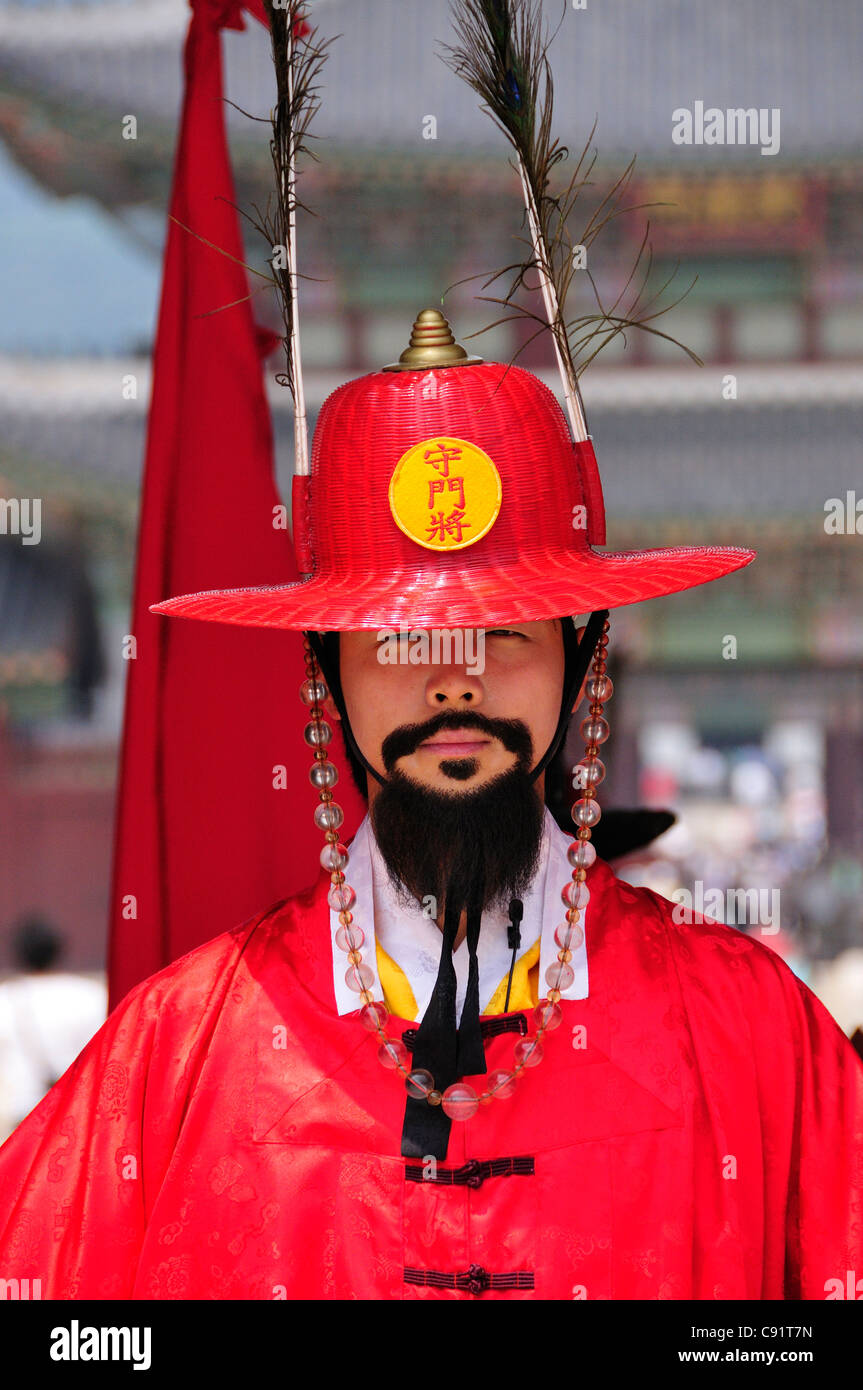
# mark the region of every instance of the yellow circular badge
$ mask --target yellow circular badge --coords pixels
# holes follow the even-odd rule
[[[462,439],[445,436],[435,436],[415,444],[403,454],[392,475],[389,487],[389,502],[394,521],[406,535],[423,547],[438,551],[461,549],[471,545],[488,533],[498,516],[502,497],[501,477],[492,459],[478,446]]]

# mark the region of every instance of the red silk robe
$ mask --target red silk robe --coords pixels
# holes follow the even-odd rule
[[[199,948],[131,991],[60,1081],[0,1150],[0,1277],[41,1279],[43,1298],[238,1298],[825,1299],[831,1281],[863,1276],[863,1065],[833,1019],[773,952],[736,930],[712,923],[675,925],[668,901],[619,881],[601,860],[590,872],[589,999],[563,1003],[563,1025],[546,1037],[544,1062],[522,1075],[513,1098],[493,1102],[466,1124],[453,1123],[448,1159],[433,1172],[399,1156],[405,1096],[397,1077],[377,1063],[375,1042],[354,1015],[337,1016],[325,883]],[[514,1035],[506,1033],[487,1042],[488,1069],[511,1065]],[[391,1035],[408,1025],[391,1019]]]

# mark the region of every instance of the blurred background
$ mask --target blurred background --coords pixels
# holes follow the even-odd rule
[[[614,341],[581,380],[603,477],[612,549],[725,542],[758,549],[757,563],[721,583],[611,614],[615,677],[607,804],[670,808],[677,823],[650,846],[621,860],[619,872],[670,896],[680,887],[784,955],[851,1034],[863,1021],[863,374],[862,9],[857,0],[650,0],[591,1],[544,3],[554,37],[555,131],[577,154],[591,132],[599,158],[588,212],[637,153],[630,202],[662,205],[615,220],[590,251],[590,270],[605,299],[625,284],[649,217],[655,272],[689,294],[657,325],[701,356],[700,369],[669,341],[638,332]],[[0,526],[0,973],[25,969],[13,935],[34,920],[62,935],[66,970],[98,984],[105,957],[113,815],[137,516],[155,327],[188,12],[181,0],[1,1],[0,26],[0,498],[42,498],[42,540],[33,546]],[[442,303],[461,341],[487,358],[517,359],[559,390],[547,343],[518,321],[469,338],[500,315],[479,299],[484,277],[520,256],[521,202],[506,143],[438,54],[452,36],[446,0],[310,0],[309,19],[335,40],[322,79],[316,163],[305,164],[299,236],[303,350],[311,419],[334,386],[399,356],[418,308]],[[267,34],[249,18],[244,32],[223,32],[232,155],[240,208],[265,201],[272,178],[265,123],[273,88]],[[780,109],[780,147],[674,144],[671,113],[694,105]],[[290,395],[271,382],[281,492],[288,502],[292,441]],[[277,307],[259,294],[255,317],[278,331]],[[266,250],[250,232],[247,259],[261,265]],[[121,137],[127,115],[137,118],[137,139]]]

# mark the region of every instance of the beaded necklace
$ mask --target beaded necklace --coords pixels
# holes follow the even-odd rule
[[[597,858],[590,834],[602,815],[595,793],[607,773],[598,751],[609,735],[609,726],[602,713],[614,689],[607,672],[608,619],[596,644],[586,691],[590,703],[588,717],[582,721],[580,731],[586,743],[584,757],[573,769],[573,788],[583,793],[571,809],[577,835],[566,851],[573,875],[561,892],[565,920],[556,928],[557,960],[545,972],[546,994],[533,1010],[536,1032],[515,1042],[513,1069],[492,1071],[486,1078],[486,1089],[480,1093],[462,1080],[440,1092],[430,1071],[410,1068],[408,1049],[402,1041],[388,1036],[385,1026],[390,1016],[384,1004],[374,1000],[375,973],[363,959],[364,933],[354,920],[355,892],[345,879],[350,855],[339,834],[344,817],[332,794],[339,775],[327,752],[333,733],[321,707],[329,692],[308,639],[304,638],[306,678],[300,688],[300,697],[311,713],[304,731],[305,742],[314,752],[315,760],[308,775],[320,798],[313,817],[326,839],[319,862],[330,875],[329,907],[338,913],[339,925],[334,942],[347,957],[346,984],[359,997],[361,1023],[377,1040],[380,1065],[402,1076],[408,1096],[442,1108],[451,1120],[467,1121],[492,1100],[511,1098],[522,1073],[543,1061],[543,1036],[558,1027],[561,1021],[560,994],[573,983],[572,954],[584,939],[580,918],[590,896],[586,883],[587,870]]]

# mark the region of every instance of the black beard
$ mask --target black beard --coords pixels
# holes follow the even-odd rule
[[[532,745],[528,729],[519,721],[489,720],[475,712],[460,715],[449,711],[426,724],[396,731],[383,743],[382,756],[389,775],[370,807],[370,819],[393,886],[403,902],[434,896],[439,915],[447,902],[458,912],[471,906],[483,909],[523,896],[536,872],[539,861],[545,810],[530,776]],[[394,769],[394,759],[414,751],[419,744],[442,728],[476,728],[498,737],[518,757],[515,766],[476,790],[448,794],[431,789]],[[475,770],[475,760],[465,757],[441,761],[441,769],[456,780],[463,780]]]

